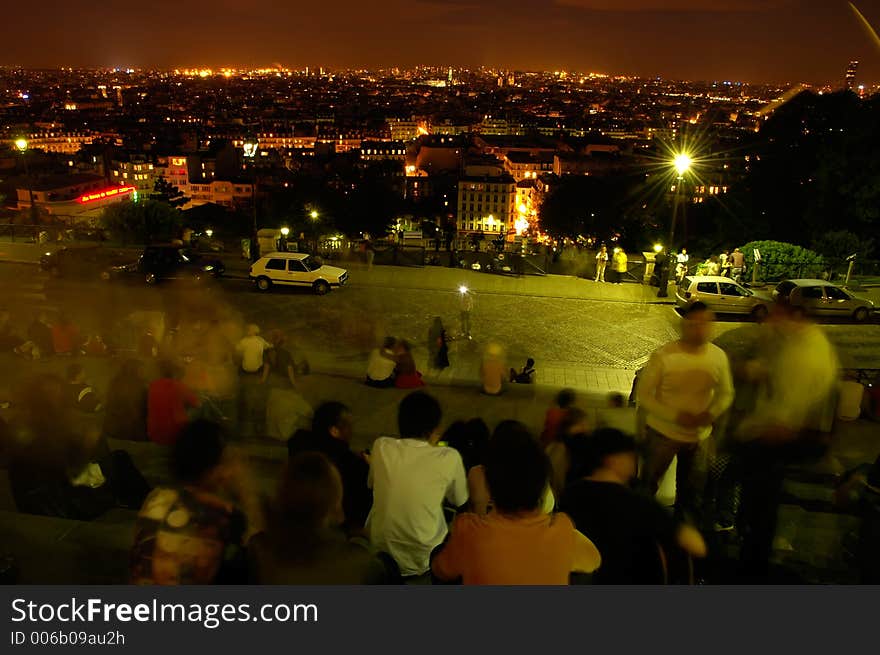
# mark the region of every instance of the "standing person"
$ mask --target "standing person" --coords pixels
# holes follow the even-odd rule
[[[342,522],[343,482],[338,471],[329,458],[317,452],[304,452],[293,457],[288,463],[268,514],[267,530],[256,535],[248,542],[249,578],[252,584],[315,585],[342,584],[352,585],[381,584],[387,581],[386,570],[382,562],[365,548],[349,541],[339,526]]]
[[[666,251],[662,249],[655,255],[655,265],[654,269],[658,285],[658,290],[657,297],[663,298],[668,297],[669,275],[669,264],[670,258]]]
[[[634,439],[616,429],[599,429],[588,438],[572,441],[572,483],[567,486],[560,501],[560,509],[571,517],[579,531],[589,535],[602,554],[602,566],[591,581],[596,584],[655,584],[663,581],[657,547],[661,547],[671,561],[678,548],[695,557],[706,557],[706,544],[697,529],[678,522],[653,499],[646,498],[629,489],[637,470],[637,447]]]
[[[679,282],[681,281],[688,271],[689,256],[686,249],[682,248],[678,254],[676,259],[677,263],[676,270],[676,276]]]
[[[739,248],[735,248],[729,259],[730,267],[730,273],[732,277],[736,282],[741,283],[745,265],[745,257]]]
[[[290,458],[304,452],[313,451],[322,453],[330,459],[341,475],[342,489],[342,506],[344,516],[340,523],[350,533],[363,531],[372,502],[372,494],[367,485],[369,466],[365,458],[351,451],[350,446],[353,435],[353,421],[350,408],[338,402],[324,402],[315,411],[310,430],[300,430],[286,442]]]
[[[618,247],[614,249],[613,262],[614,282],[621,285],[623,281],[628,268],[628,259],[625,251],[621,248]]]
[[[302,396],[297,384],[296,369],[294,357],[285,346],[286,336],[279,330],[273,330],[270,334],[271,349],[267,352],[265,366],[269,368],[269,377],[270,387],[266,403],[266,436],[275,439],[285,441],[299,428],[305,426],[312,412],[312,408]]]
[[[471,316],[474,306],[474,301],[473,294],[465,287],[459,288],[460,296],[460,306],[461,328],[461,334],[468,339],[472,340],[471,329]]]
[[[598,549],[586,536],[576,530],[570,518],[564,514],[546,514],[541,507],[547,489],[549,465],[538,443],[520,423],[504,422],[489,441],[485,473],[494,509],[484,516],[467,513],[459,515],[454,522],[449,540],[433,561],[432,570],[437,577],[444,580],[461,579],[464,584],[499,585],[568,585],[571,574],[576,572],[591,573],[599,567],[601,559]]]
[[[676,505],[679,511],[695,509],[697,489],[703,488],[692,479],[705,472],[698,456],[706,456],[705,441],[711,435],[713,423],[730,407],[733,400],[733,383],[728,359],[724,351],[710,342],[713,314],[703,305],[694,305],[682,319],[681,338],[656,350],[639,378],[637,392],[638,405],[646,414],[647,453],[642,478],[652,496],[657,493],[660,481],[677,455],[676,486]]]
[[[381,346],[372,350],[369,356],[366,374],[366,385],[377,388],[387,388],[395,386],[395,371],[397,363],[395,352],[397,341],[394,337],[386,337]]]
[[[371,240],[367,239],[365,242],[365,252],[367,268],[368,270],[372,269],[375,256],[375,249],[373,245]]]
[[[108,438],[141,441],[147,440],[147,383],[143,374],[143,365],[139,360],[129,359],[124,362],[108,387],[103,428],[103,437]]]
[[[224,434],[219,425],[199,419],[186,427],[175,444],[171,454],[172,484],[154,489],[144,502],[137,519],[134,542],[131,552],[131,583],[143,585],[237,584],[246,581],[246,563],[243,546],[248,535],[262,529],[260,501],[253,484],[238,458],[228,451]]]
[[[267,350],[271,349],[272,345],[260,336],[260,328],[254,324],[249,324],[246,328],[246,335],[236,344],[236,349],[241,359],[241,370],[244,374],[261,376],[261,382],[265,382],[268,377],[269,369],[265,364],[264,356]]]
[[[151,441],[163,445],[173,444],[181,431],[189,421],[189,410],[201,407],[201,402],[197,395],[178,379],[178,369],[171,360],[164,359],[159,362],[160,377],[149,384],[148,395],[147,433]]]
[[[821,328],[808,322],[792,306],[778,303],[764,326],[764,339],[759,348],[762,354],[749,364],[753,382],[757,387],[754,413],[740,423],[737,436],[742,480],[742,502],[740,515],[743,537],[739,573],[746,582],[759,582],[768,580],[770,559],[786,466],[796,462],[819,458],[827,449],[827,419],[838,382],[839,362],[834,348]]]
[[[373,489],[374,501],[367,522],[367,530],[374,547],[391,555],[397,563],[403,577],[419,577],[429,572],[429,555],[446,537],[448,530],[443,510],[444,501],[458,508],[468,501],[467,483],[461,457],[455,449],[436,447],[440,437],[439,427],[442,416],[440,405],[433,397],[423,392],[413,392],[401,401],[398,412],[400,438],[380,437],[374,442],[370,461],[369,486]]]
[[[730,277],[730,269],[731,267],[729,253],[725,250],[719,255],[718,259],[719,263],[720,275],[726,277]]]
[[[429,366],[436,369],[441,369],[448,365],[448,352],[445,366],[440,366],[440,352],[445,343],[443,336],[445,331],[440,317],[435,317],[428,331],[427,342],[427,346]]]
[[[605,271],[609,258],[608,250],[606,245],[602,244],[596,256],[597,270],[595,282],[605,282]]]
[[[238,435],[242,437],[253,436],[265,436],[266,427],[265,422],[268,405],[268,393],[264,386],[268,378],[271,368],[267,361],[267,352],[272,348],[271,344],[261,337],[259,326],[250,323],[246,329],[246,336],[241,339],[235,347],[240,359],[240,383],[238,405],[239,430]],[[286,439],[290,434],[280,434],[277,438]]]

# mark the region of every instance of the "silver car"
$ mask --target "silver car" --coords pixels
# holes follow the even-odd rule
[[[766,317],[773,300],[769,295],[743,287],[730,278],[719,276],[687,276],[682,279],[676,293],[678,307],[684,310],[699,302],[718,314],[735,314],[750,315],[756,320],[761,320]]]
[[[804,312],[813,315],[852,318],[859,322],[867,321],[874,312],[874,305],[872,301],[858,297],[838,285],[823,280],[813,279],[794,279],[781,281],[773,292],[774,297],[778,300],[785,300],[793,306],[802,308]]]

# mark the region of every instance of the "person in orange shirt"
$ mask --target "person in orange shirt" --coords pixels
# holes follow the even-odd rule
[[[557,440],[560,426],[565,417],[574,403],[575,399],[575,392],[570,389],[563,389],[557,395],[555,404],[548,409],[545,415],[544,426],[540,437],[542,444],[547,445]]]
[[[438,579],[449,581],[460,579],[465,584],[496,585],[567,585],[572,572],[592,573],[600,566],[601,558],[598,550],[588,538],[576,530],[570,518],[564,514],[545,514],[542,510],[542,501],[548,483],[549,465],[540,445],[522,424],[514,421],[505,421],[498,426],[489,444],[486,461],[486,475],[494,508],[486,517],[468,513],[459,515],[453,524],[448,542],[432,561],[432,571]]]

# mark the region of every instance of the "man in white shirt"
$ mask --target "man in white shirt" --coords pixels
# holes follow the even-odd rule
[[[264,368],[264,353],[273,346],[260,336],[260,330],[258,326],[254,324],[249,324],[246,329],[246,336],[241,339],[238,343],[236,349],[241,359],[241,368],[243,372],[250,374],[264,373],[264,378],[268,372],[268,368]]]
[[[423,392],[413,392],[402,400],[398,412],[399,438],[380,437],[373,443],[368,484],[373,490],[373,505],[365,526],[375,549],[389,553],[397,563],[403,577],[421,576],[430,570],[430,553],[445,540],[448,530],[443,511],[444,500],[457,508],[468,502],[468,488],[462,460],[458,452],[452,448],[438,447],[441,409],[435,398]]]
[[[394,375],[396,364],[396,359],[393,351],[396,341],[393,337],[386,337],[381,347],[373,349],[369,356],[366,375],[366,384],[373,387],[380,388],[394,387]]]
[[[696,466],[697,455],[705,455],[705,449],[699,448],[711,434],[714,422],[730,407],[734,396],[732,377],[727,355],[720,348],[709,342],[714,315],[704,306],[695,304],[683,318],[681,338],[656,350],[638,380],[637,399],[646,416],[647,452],[642,477],[650,494],[656,494],[660,481],[676,455],[678,459],[676,474],[676,504],[679,509],[693,510],[697,485],[693,479]]]

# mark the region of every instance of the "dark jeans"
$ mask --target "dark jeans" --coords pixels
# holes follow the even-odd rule
[[[705,467],[703,459],[705,448],[701,442],[682,442],[670,439],[650,427],[646,427],[647,448],[642,474],[642,478],[647,491],[652,496],[656,495],[660,481],[672,462],[673,458],[677,456],[676,478],[676,512],[696,513],[698,509],[698,490],[704,489],[701,479],[705,479]]]
[[[779,444],[755,441],[740,445],[738,452],[742,481],[742,502],[740,510],[740,533],[743,538],[739,569],[740,580],[748,583],[766,582],[769,576],[769,566],[777,524],[778,509],[781,499],[786,468],[792,464],[821,457],[826,447],[810,435],[804,435],[795,441]]]
[[[366,379],[366,384],[371,387],[376,388],[384,389],[385,388],[391,388],[395,386],[395,380],[394,375],[390,377],[380,381],[374,380],[368,377]]]

